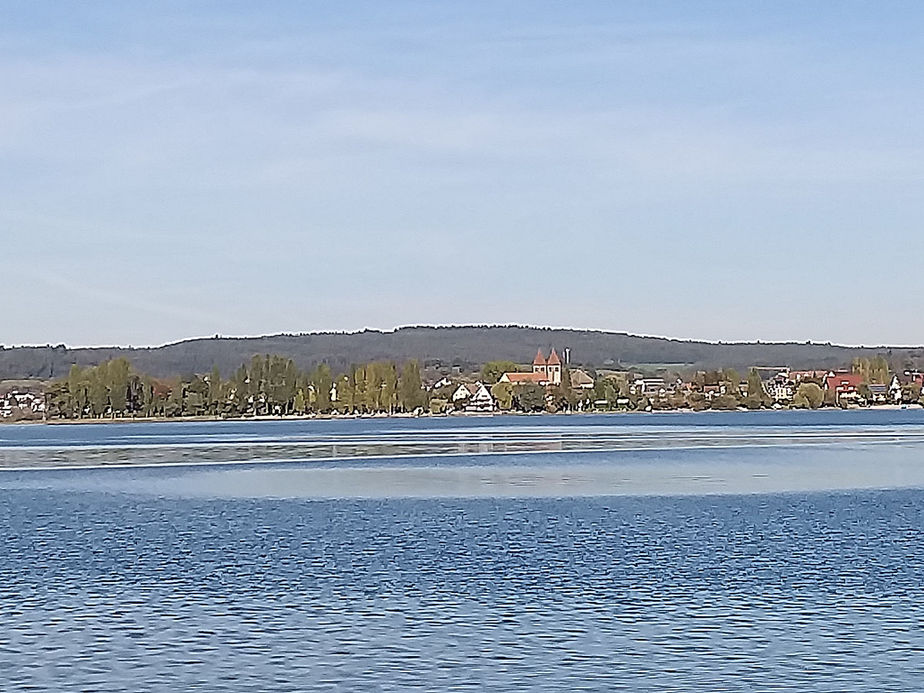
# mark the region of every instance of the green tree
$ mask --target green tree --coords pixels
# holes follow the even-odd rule
[[[72,405],[71,396],[68,390],[68,383],[66,378],[54,381],[46,388],[45,393],[46,418],[58,419],[64,417],[69,417],[72,410]]]
[[[155,402],[155,397],[153,381],[151,376],[143,375],[141,385],[141,411],[143,416],[148,417],[154,416],[156,411]]]
[[[365,398],[365,410],[370,413],[378,412],[382,410],[381,398],[383,381],[380,364],[377,362],[373,362],[366,365],[365,371],[366,375]]]
[[[381,404],[382,410],[389,414],[394,413],[398,404],[398,374],[396,365],[391,361],[381,364],[382,385],[381,390]]]
[[[922,393],[922,389],[921,385],[915,382],[911,382],[901,386],[901,401],[904,403],[915,403],[920,400]]]
[[[878,355],[871,360],[870,365],[869,382],[879,384],[887,384],[890,379],[890,369],[887,359],[880,355]]]
[[[130,365],[128,361],[123,358],[113,360],[109,361],[105,370],[108,395],[112,415],[120,414],[124,414],[127,406],[128,384],[130,372]]]
[[[405,363],[401,370],[398,387],[399,404],[402,410],[406,412],[414,412],[418,407],[426,406],[426,395],[423,390],[420,369],[418,361],[414,360],[410,360]]]
[[[187,391],[183,406],[185,415],[200,416],[205,413],[207,406],[207,401],[200,388]]]
[[[366,378],[366,369],[362,366],[354,366],[351,374],[354,410],[359,413],[365,412],[367,399],[366,392],[367,385]]]
[[[221,377],[220,371],[217,366],[214,366],[208,378],[208,408],[210,413],[214,415],[220,413],[224,405],[225,393],[225,387]]]
[[[92,415],[97,418],[103,416],[109,408],[109,390],[107,384],[107,372],[106,363],[105,362],[89,370],[88,374],[89,388],[88,386],[89,404]]]
[[[692,410],[697,411],[703,411],[709,409],[710,403],[704,393],[700,391],[692,391],[687,398],[687,403]]]
[[[247,382],[250,399],[250,404],[255,415],[265,415],[268,410],[268,405],[266,393],[266,366],[265,359],[259,355],[254,355],[251,360],[247,374]]]
[[[304,390],[300,388],[297,391],[294,399],[293,408],[295,413],[299,415],[304,415],[307,410],[307,403]]]
[[[821,387],[814,383],[801,383],[793,399],[792,406],[795,408],[802,408],[817,409],[824,403],[824,392]]]
[[[519,411],[530,412],[540,411],[546,408],[546,391],[544,387],[534,383],[525,383],[518,386],[514,391],[514,405]]]
[[[490,385],[497,383],[501,376],[507,372],[518,372],[518,366],[514,362],[505,360],[497,360],[486,363],[481,370],[481,378],[484,383]]]
[[[870,384],[887,384],[890,378],[890,369],[888,361],[883,355],[877,355],[871,359],[865,358],[855,358],[852,363],[852,372],[856,374],[861,375],[863,382]]]
[[[601,399],[606,400],[608,408],[612,409],[617,407],[620,396],[619,387],[619,382],[611,378],[606,378],[602,380],[601,385],[602,394]]]
[[[507,382],[496,382],[491,388],[491,393],[497,403],[499,409],[503,411],[509,411],[513,405],[514,393],[512,385]]]
[[[570,411],[574,408],[578,400],[578,395],[572,386],[571,377],[571,371],[567,366],[563,366],[561,372],[561,383],[555,389],[553,396],[556,401],[559,408]]]
[[[737,399],[740,393],[740,385],[741,379],[739,374],[734,368],[727,368],[722,373],[722,381],[725,385],[725,394],[733,397]]]
[[[748,372],[747,385],[747,396],[744,403],[748,409],[758,409],[764,406],[769,406],[770,402],[770,398],[764,389],[763,383],[757,370],[753,368]]]
[[[332,407],[331,396],[331,390],[333,386],[333,377],[329,366],[325,363],[320,363],[312,373],[310,380],[315,393],[316,400],[315,405],[316,410],[321,413],[329,413]]]
[[[354,393],[354,381],[351,374],[344,374],[339,376],[336,382],[336,391],[337,397],[336,408],[340,413],[349,414],[355,412]]]
[[[165,404],[165,408],[164,412],[166,416],[173,417],[181,416],[184,414],[185,388],[183,381],[178,381],[172,388]]]
[[[729,394],[723,394],[714,398],[711,404],[711,408],[717,410],[732,410],[737,409],[739,403],[737,398]]]
[[[75,364],[71,366],[66,382],[67,396],[67,411],[66,416],[69,418],[81,418],[87,413],[89,406],[89,388],[87,375],[82,368]]]
[[[249,372],[246,365],[242,365],[233,374],[228,384],[228,394],[229,408],[232,413],[241,416],[247,414],[251,408],[251,394]]]

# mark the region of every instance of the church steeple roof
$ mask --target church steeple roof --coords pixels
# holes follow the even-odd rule
[[[537,352],[537,354],[533,361],[533,365],[540,366],[544,366],[548,364],[543,356],[541,348]]]
[[[553,347],[550,356],[547,362],[548,365],[561,365],[560,359],[557,353]]]

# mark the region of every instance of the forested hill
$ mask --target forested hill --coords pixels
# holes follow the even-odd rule
[[[252,338],[214,338],[189,340],[153,348],[121,348],[11,347],[0,349],[0,379],[58,377],[66,374],[71,364],[94,365],[111,358],[126,357],[140,371],[159,377],[207,372],[216,364],[226,374],[257,354],[277,354],[294,359],[298,366],[308,368],[322,361],[338,371],[352,364],[384,359],[399,361],[411,358],[448,365],[479,365],[491,359],[530,363],[538,348],[571,349],[572,363],[600,367],[634,366],[648,364],[675,364],[679,368],[786,366],[794,368],[834,368],[848,365],[854,357],[884,354],[892,357],[893,362],[906,361],[924,365],[924,348],[854,348],[823,344],[789,343],[712,343],[637,336],[622,333],[509,326],[467,326],[459,327],[407,327],[385,332],[285,334]]]

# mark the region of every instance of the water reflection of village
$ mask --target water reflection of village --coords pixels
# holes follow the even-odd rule
[[[469,456],[588,452],[649,452],[674,449],[719,449],[782,446],[808,447],[889,443],[924,443],[924,428],[907,428],[900,430],[890,426],[808,427],[793,421],[792,425],[756,426],[738,424],[696,425],[677,421],[663,425],[632,425],[613,419],[599,419],[592,425],[580,426],[545,423],[525,427],[504,425],[470,428],[463,425],[439,431],[429,430],[421,419],[420,427],[387,434],[371,431],[355,435],[307,437],[303,440],[282,442],[270,439],[274,431],[269,424],[264,432],[268,439],[262,443],[203,444],[109,445],[62,447],[0,447],[0,468],[125,467],[169,465],[192,466],[204,464],[337,464],[351,460],[383,460],[387,463],[444,464],[451,459]]]

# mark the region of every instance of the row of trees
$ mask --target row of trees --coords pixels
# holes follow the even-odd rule
[[[389,360],[354,366],[347,372],[335,376],[325,363],[309,371],[300,370],[291,359],[268,355],[254,357],[224,380],[217,368],[208,374],[162,380],[134,371],[126,359],[117,359],[92,367],[73,366],[67,377],[54,381],[45,392],[48,417],[69,419],[113,417],[240,416],[346,413],[384,413],[411,412],[427,406],[427,394],[423,388],[419,364],[415,361],[409,361],[400,366]]]
[[[853,373],[861,375],[865,383],[870,384],[887,384],[890,380],[890,368],[889,363],[886,358],[880,355],[871,359],[865,358],[860,358],[854,359],[851,369]]]
[[[400,365],[388,360],[353,366],[347,371],[336,375],[326,363],[307,371],[299,369],[291,358],[268,355],[254,357],[225,379],[216,368],[207,374],[160,380],[135,371],[126,359],[115,359],[90,368],[72,367],[66,377],[53,382],[46,390],[47,415],[51,418],[222,416],[229,417],[318,414],[359,414],[411,412],[426,409],[436,414],[465,406],[465,401],[453,402],[454,384],[428,392],[423,386],[420,368],[415,360]],[[516,370],[516,364],[500,361],[486,364],[481,373],[484,382],[495,383],[490,389],[499,410],[529,412],[604,409],[711,409],[764,408],[774,405],[755,369],[748,372],[746,388],[742,391],[740,375],[732,369],[696,373],[688,387],[672,389],[659,397],[635,392],[626,377],[598,377],[592,389],[573,389],[567,365],[562,370],[562,385],[544,387],[531,383],[514,386],[498,380],[504,372]],[[814,408],[835,403],[818,382],[802,381],[790,405],[796,408]],[[883,357],[857,360],[852,366],[868,382],[881,382],[888,377],[888,364]],[[920,386],[908,386],[907,399],[903,387],[903,401],[919,401]]]

